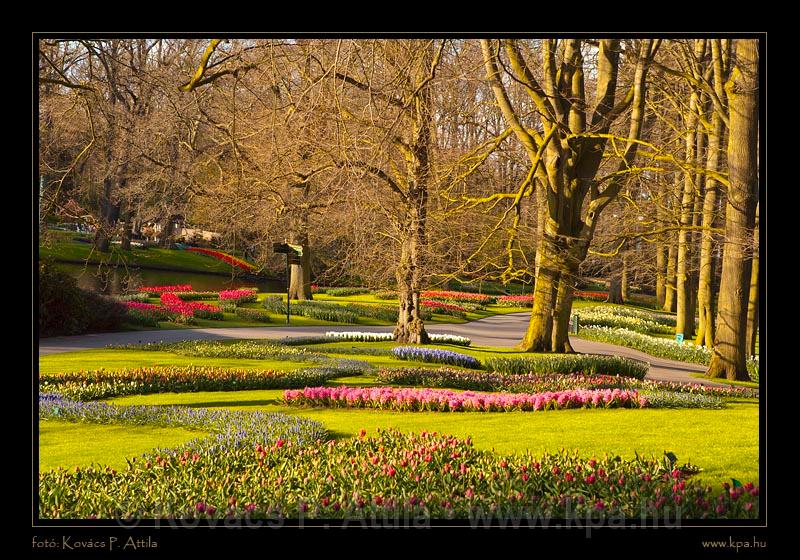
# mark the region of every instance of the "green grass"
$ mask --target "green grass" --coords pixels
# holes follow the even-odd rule
[[[664,451],[672,451],[681,462],[691,462],[703,468],[702,479],[717,483],[733,477],[743,481],[758,481],[758,404],[751,402],[731,402],[728,408],[720,410],[683,409],[633,410],[627,409],[497,413],[449,413],[403,412],[355,409],[308,409],[284,406],[278,400],[283,392],[279,390],[187,393],[123,397],[110,401],[119,404],[182,405],[201,407],[284,412],[320,420],[336,438],[355,437],[362,428],[369,430],[392,427],[405,431],[435,431],[472,438],[477,448],[494,449],[499,453],[542,452],[577,448],[585,455],[601,455],[607,452],[633,458],[634,453],[663,456]]]
[[[100,463],[119,470],[126,467],[126,458],[136,457],[157,447],[169,447],[176,446],[195,438],[204,436],[205,432],[193,431],[182,428],[172,428],[147,426],[87,424],[47,420],[39,420],[39,470],[47,470],[59,467],[84,467],[94,463]]]
[[[117,246],[112,246],[111,252],[106,254],[96,251],[91,244],[79,242],[59,236],[47,244],[39,246],[40,258],[51,258],[64,261],[75,261],[95,263],[125,264],[129,266],[140,266],[185,271],[213,272],[230,274],[233,268],[225,262],[203,255],[186,251],[157,248],[140,249],[134,248],[130,251],[123,251]]]
[[[751,381],[741,381],[715,378],[713,381],[724,384],[732,386],[740,386],[752,388],[759,388],[759,383]],[[691,373],[690,375],[693,377],[703,379],[708,379],[704,373]]]
[[[61,373],[104,368],[110,370],[136,367],[198,365],[213,367],[242,368],[265,370],[292,370],[315,365],[300,362],[250,359],[204,358],[178,355],[170,352],[156,351],[97,349],[49,355],[39,358],[39,373]]]

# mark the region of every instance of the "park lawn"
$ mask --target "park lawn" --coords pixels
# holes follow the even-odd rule
[[[56,241],[39,247],[40,258],[52,258],[58,260],[97,263],[125,264],[129,266],[140,266],[185,271],[213,272],[231,274],[233,268],[225,262],[201,254],[180,250],[157,248],[140,249],[135,247],[130,251],[123,251],[117,246],[113,246],[109,254],[98,253],[91,244],[72,241]]]
[[[288,361],[198,357],[186,356],[163,351],[128,350],[115,349],[96,349],[56,354],[39,357],[39,372],[45,374],[75,372],[101,369],[112,370],[127,368],[158,366],[181,366],[194,365],[208,367],[219,367],[263,370],[282,370],[287,371],[317,365],[309,363]]]
[[[281,403],[282,389],[260,391],[175,393],[122,397],[108,401],[121,405],[176,405],[289,413],[321,421],[335,439],[354,437],[363,428],[371,432],[378,428],[394,427],[406,432],[436,431],[464,438],[471,437],[477,448],[492,449],[503,454],[530,452],[536,455],[561,449],[577,449],[586,456],[601,456],[606,453],[632,458],[635,453],[662,457],[666,450],[676,455],[680,464],[690,462],[704,469],[699,477],[712,484],[732,479],[758,482],[759,407],[757,402],[731,402],[723,410],[689,409],[653,409],[569,410],[538,412],[485,413],[405,412],[359,409],[291,408]],[[120,456],[113,448],[100,448],[95,460],[102,463]],[[152,438],[153,447],[165,445],[157,438]]]
[[[193,365],[209,367],[221,367],[243,369],[288,371],[306,367],[314,367],[320,364],[290,361],[226,358],[215,358],[186,356],[165,351],[157,351],[118,349],[95,349],[39,356],[39,372],[45,374],[75,372],[101,369],[112,370],[128,368],[159,366],[182,366]],[[376,367],[437,367],[441,365],[395,359],[390,356],[379,356],[344,354],[338,355],[331,352],[330,357],[337,358],[356,359],[369,362]]]
[[[759,389],[759,383],[751,381],[744,381],[730,380],[723,378],[715,378],[714,381],[731,386],[740,386]],[[703,379],[708,379],[704,373],[689,373],[693,377]]]
[[[97,462],[118,470],[127,467],[126,458],[137,457],[158,447],[174,447],[196,438],[205,436],[207,432],[168,427],[78,423],[49,420],[39,420],[39,470],[43,471],[61,467],[85,467]]]

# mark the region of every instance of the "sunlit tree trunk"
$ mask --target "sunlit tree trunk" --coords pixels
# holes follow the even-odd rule
[[[757,205],[756,210],[754,233],[752,265],[749,294],[747,313],[747,346],[749,355],[756,355],[756,343],[758,330],[759,316],[759,276],[760,272],[759,259],[759,208]]]
[[[753,225],[758,184],[758,161],[757,157],[759,64],[758,39],[741,39],[736,42],[736,62],[725,88],[729,105],[729,119],[728,160],[730,185],[728,191],[725,228],[726,240],[724,249],[714,349],[707,375],[712,378],[724,377],[733,380],[749,380],[746,367],[747,349],[747,310],[752,264],[751,254]]]
[[[657,307],[663,309],[665,303],[666,281],[666,262],[667,260],[666,249],[663,243],[659,241],[656,246],[656,303]]]

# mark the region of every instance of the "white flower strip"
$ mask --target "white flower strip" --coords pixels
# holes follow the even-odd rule
[[[325,337],[340,341],[371,342],[392,341],[394,338],[392,333],[367,332],[355,331],[329,331],[325,333]],[[457,335],[429,333],[429,336],[432,342],[464,346],[468,346],[472,343],[469,338]]]

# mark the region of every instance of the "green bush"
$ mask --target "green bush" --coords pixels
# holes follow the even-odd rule
[[[231,300],[220,300],[218,306],[223,312],[230,313],[235,313],[238,307],[235,301]]]
[[[587,375],[617,375],[639,379],[643,379],[650,367],[647,363],[615,356],[577,354],[565,355],[544,355],[525,357],[514,357],[504,358],[492,357],[485,360],[485,369],[509,375],[530,374],[568,374],[581,373]]]
[[[247,320],[267,323],[271,321],[271,320],[267,312],[260,310],[247,308],[235,307],[234,312],[236,316],[242,319]]]
[[[73,335],[92,331],[117,330],[126,318],[127,310],[123,304],[110,298],[79,288],[72,277],[56,268],[52,263],[42,261],[39,265],[39,336]]]

